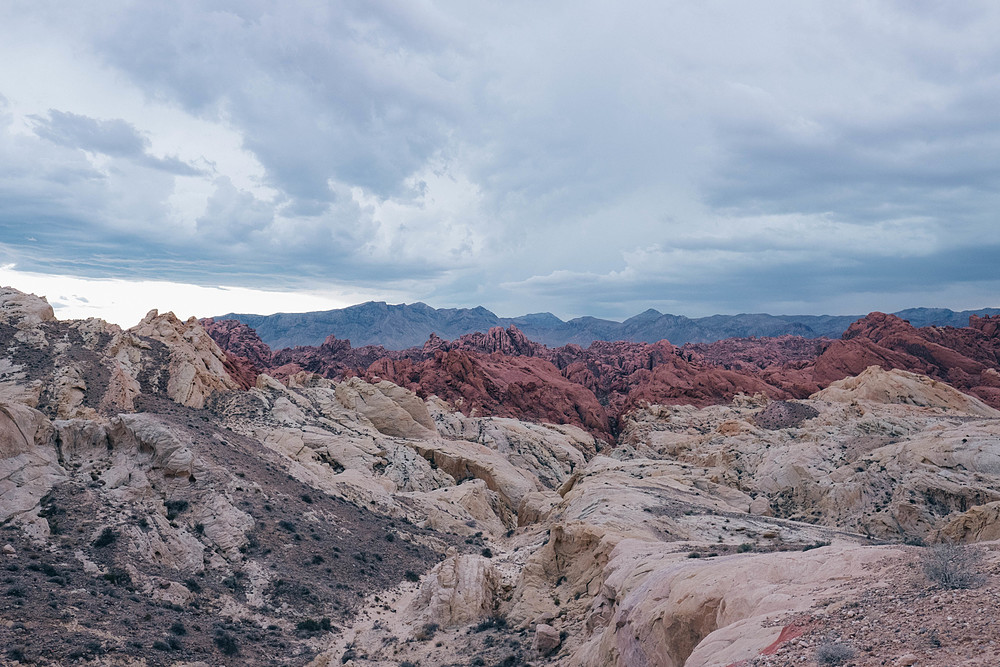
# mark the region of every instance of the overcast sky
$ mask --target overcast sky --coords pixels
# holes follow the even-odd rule
[[[187,314],[331,308],[369,299],[428,303],[438,307],[483,305],[502,315],[549,311],[566,318],[585,314],[622,319],[648,308],[685,315],[746,312],[854,314],[916,306],[970,307],[1000,306],[1000,2],[745,1],[554,2],[173,0],[166,2],[4,0],[0,13],[0,280],[29,291],[45,290],[60,315],[111,315],[110,300],[128,301],[129,313],[169,307]],[[258,308],[226,305],[238,293]]]

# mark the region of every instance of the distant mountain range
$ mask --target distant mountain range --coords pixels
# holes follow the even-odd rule
[[[349,339],[353,346],[381,345],[388,349],[399,350],[422,345],[433,332],[445,339],[454,339],[467,333],[515,325],[533,340],[553,347],[573,343],[585,346],[596,340],[650,342],[666,339],[676,345],[707,342],[736,337],[770,337],[788,334],[812,338],[823,337],[838,338],[850,324],[863,316],[737,314],[695,318],[661,313],[652,308],[622,322],[582,316],[565,322],[551,313],[539,313],[510,318],[499,317],[484,307],[436,309],[423,303],[390,305],[383,302],[367,302],[341,309],[300,313],[280,313],[272,315],[228,314],[214,319],[236,319],[254,328],[263,341],[274,349],[307,345],[320,345],[331,333],[340,339]],[[913,308],[893,313],[916,326],[968,326],[969,315],[1000,314],[1000,308],[986,308],[959,312],[938,308]]]

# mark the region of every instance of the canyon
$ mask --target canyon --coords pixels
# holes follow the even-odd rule
[[[995,665],[1000,653],[993,631],[1000,567],[1000,317],[971,317],[967,326],[916,327],[899,317],[875,312],[856,320],[838,338],[761,337],[690,343],[614,341],[546,347],[512,324],[395,351],[327,336],[320,345],[273,350],[246,324],[229,319],[183,320],[154,310],[129,330],[96,319],[59,321],[44,298],[0,287],[0,573],[0,642],[3,664],[404,666],[409,665],[739,666],[788,665]]]

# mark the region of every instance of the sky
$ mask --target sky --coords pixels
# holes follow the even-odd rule
[[[1000,304],[1000,2],[848,1],[833,2],[676,0],[601,2],[353,1],[177,0],[3,1],[0,13],[0,282],[49,297],[60,317],[100,316],[128,327],[152,307],[185,315],[320,310],[371,300],[488,308],[503,316],[548,311],[565,318],[583,315],[623,319],[649,308],[693,317],[717,313],[854,314],[926,306],[968,309]]]

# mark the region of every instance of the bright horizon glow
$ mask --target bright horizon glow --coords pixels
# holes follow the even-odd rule
[[[208,287],[167,281],[131,281],[116,279],[92,279],[19,271],[12,265],[2,265],[0,269],[0,284],[45,297],[53,308],[58,320],[97,317],[125,328],[135,326],[152,308],[164,313],[170,311],[183,320],[191,316],[202,318],[233,312],[268,314],[279,312],[301,312],[342,308],[368,298],[359,293],[335,295],[302,292],[282,292],[223,286]]]

